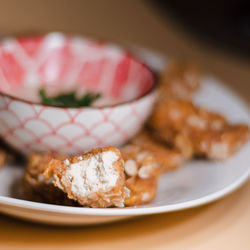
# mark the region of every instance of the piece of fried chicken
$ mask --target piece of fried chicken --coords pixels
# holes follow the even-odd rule
[[[191,99],[193,93],[197,91],[200,87],[201,73],[197,65],[193,64],[189,62],[179,61],[173,61],[168,64],[164,72],[160,76],[160,80],[159,91],[160,95],[158,101],[176,99]]]
[[[194,156],[203,156],[213,160],[221,160],[226,159],[236,152],[243,144],[249,140],[249,129],[247,125],[241,124],[232,125],[221,115],[196,106],[191,101],[177,100],[172,100],[163,102],[157,106],[148,123],[148,125],[151,129],[155,137],[165,142],[181,151],[183,155],[187,158]]]
[[[19,193],[23,198],[34,201],[54,204],[65,205],[74,205],[78,204],[72,200],[68,199],[66,194],[58,188],[53,185],[52,180],[45,179],[43,173],[51,159],[55,159],[62,160],[66,159],[67,155],[58,155],[47,153],[32,153],[28,158],[27,163],[22,181],[20,183]]]
[[[146,129],[144,129],[131,140],[130,144],[138,146],[142,149],[151,153],[152,153],[158,164],[160,168],[161,173],[178,168],[179,167],[184,164],[185,159],[180,151],[172,148],[158,140],[156,140],[152,134]]]
[[[130,144],[122,148],[121,151],[124,161],[124,166],[126,177],[126,182],[125,184],[129,191],[130,191],[130,195],[126,197],[125,202],[125,206],[133,206],[145,204],[151,202],[155,198],[157,191],[158,183],[158,179],[161,172],[160,166],[159,166],[157,161],[152,153],[143,149],[138,146]]]
[[[125,198],[129,193],[125,186],[124,163],[120,152],[117,148],[111,147],[106,147],[102,148],[97,148],[81,155],[67,158],[63,160],[53,159],[49,162],[44,172],[45,179],[51,180],[54,186],[66,193],[68,198],[74,200],[83,206],[104,208],[113,206],[118,207],[124,207]]]

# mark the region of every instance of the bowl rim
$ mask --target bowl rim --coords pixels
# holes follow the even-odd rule
[[[76,110],[83,109],[91,109],[96,110],[112,108],[116,107],[135,103],[157,92],[157,88],[159,83],[159,77],[155,70],[152,69],[145,63],[136,55],[127,48],[119,44],[112,42],[108,40],[97,38],[92,36],[63,32],[44,32],[39,33],[31,33],[27,34],[1,37],[0,40],[0,46],[4,41],[23,38],[27,39],[32,38],[44,37],[50,35],[56,35],[71,38],[82,38],[86,39],[90,41],[95,41],[95,42],[113,46],[115,46],[120,49],[125,53],[130,56],[138,63],[141,65],[151,73],[153,79],[153,83],[150,89],[142,95],[131,100],[115,104],[109,105],[105,105],[98,107],[89,106],[75,107],[67,107],[52,105],[47,105],[40,103],[33,102],[28,100],[5,93],[0,90],[0,97],[6,97],[10,99],[31,105],[35,105],[41,107],[55,108],[62,109],[72,109]]]

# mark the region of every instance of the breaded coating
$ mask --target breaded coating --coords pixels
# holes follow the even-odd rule
[[[148,203],[156,196],[158,177],[161,172],[154,157],[151,153],[141,149],[141,148],[132,144],[121,149],[123,158],[125,159],[124,170],[123,170],[126,180],[124,183],[124,189],[125,199],[124,204],[127,206],[133,206]],[[72,198],[68,198],[66,192],[53,184],[54,178],[50,178],[51,173],[48,163],[52,164],[56,164],[59,172],[62,169],[61,164],[66,162],[75,163],[84,157],[80,156],[73,157],[71,161],[66,155],[42,154],[34,153],[29,157],[22,185],[22,191],[26,199],[42,202],[46,202],[54,204],[79,206],[78,200],[76,201],[72,200]],[[43,174],[45,172],[47,176],[46,179]],[[57,164],[59,160],[60,164]]]
[[[66,158],[65,160],[52,159],[48,164],[43,175],[48,179],[52,179],[53,184],[67,194],[67,197],[76,201],[83,206],[94,207],[98,207],[102,208],[115,206],[116,207],[123,207],[125,198],[129,191],[125,188],[124,162],[118,149],[113,147],[105,147],[92,150],[87,153],[78,156]]]
[[[121,153],[124,160],[124,166],[125,174],[130,177],[138,176],[143,179],[154,176],[158,176],[161,172],[160,166],[159,165],[156,159],[152,153],[148,151],[147,151],[140,147],[135,145],[130,144],[125,146],[121,149]]]
[[[180,151],[172,148],[158,140],[155,139],[152,135],[147,129],[143,129],[143,131],[142,131],[132,139],[131,144],[136,145],[149,152],[152,153],[158,164],[160,166],[161,172],[165,172],[166,171],[175,169],[179,167],[184,164],[185,159]]]
[[[168,143],[181,151],[183,155],[187,158],[194,156],[204,156],[213,160],[222,160],[229,157],[240,148],[243,144],[249,140],[249,129],[247,125],[241,124],[233,125],[229,124],[225,118],[220,115],[195,106],[192,102],[181,100],[172,100],[163,102],[156,108],[149,121],[148,125],[152,130],[156,138]]]
[[[43,174],[47,165],[51,159],[55,158],[59,160],[64,160],[68,156],[64,155],[47,154],[37,153],[32,153],[28,158],[28,163],[26,167],[25,176],[25,177],[30,183],[34,185],[39,184],[47,183],[47,179],[46,181],[44,177]]]
[[[0,149],[0,169],[3,167],[6,162],[8,158],[9,157],[7,152],[3,149]]]
[[[28,158],[28,162],[25,171],[23,179],[21,183],[20,190],[21,195],[26,199],[34,201],[50,203],[54,204],[67,205],[77,205],[74,201],[68,199],[65,193],[60,190],[53,185],[52,180],[46,179],[44,178],[43,173],[48,164],[51,159],[56,158],[62,160],[67,157],[64,155],[46,154],[38,153],[32,153]]]
[[[200,71],[197,66],[191,63],[183,62],[173,62],[167,65],[165,72],[161,73],[159,92],[160,92],[160,96],[159,100],[182,99],[190,99],[193,93],[199,89],[200,85],[201,75]]]
[[[135,177],[131,177],[126,180],[126,186],[130,191],[130,196],[125,199],[125,205],[129,207],[129,206],[133,206],[145,204],[150,203],[155,197],[157,193],[158,182],[158,178],[154,177],[143,179],[137,176]]]
[[[243,125],[239,124],[240,125],[230,125],[226,126],[220,131],[206,131],[202,134],[194,137],[194,142],[195,140],[194,147],[195,145],[194,151],[198,155],[205,155],[207,158],[215,160],[223,160],[228,158],[232,155],[242,147],[244,143],[249,140],[249,130],[247,125]]]
[[[124,166],[126,177],[126,187],[130,190],[130,194],[125,200],[125,206],[133,206],[140,205],[151,202],[155,198],[157,190],[158,180],[161,170],[153,154],[135,145],[127,145],[121,149],[122,156],[124,160]]]

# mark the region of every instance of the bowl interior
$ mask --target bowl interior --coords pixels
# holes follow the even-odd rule
[[[0,44],[0,91],[7,94],[18,97],[22,99],[34,102],[39,102],[38,89],[45,88],[51,94],[56,94],[70,90],[75,90],[79,93],[86,91],[96,92],[100,93],[104,97],[108,97],[110,103],[105,102],[105,104],[112,104],[131,101],[147,93],[152,87],[154,83],[154,78],[152,73],[149,69],[130,54],[114,45],[99,42],[79,37],[71,36],[67,36],[57,33],[52,33],[44,36],[12,38],[3,40]]]

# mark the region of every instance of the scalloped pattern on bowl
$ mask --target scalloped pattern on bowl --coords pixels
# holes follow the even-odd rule
[[[135,103],[103,109],[80,108],[82,109],[65,109],[52,107],[48,107],[25,103],[6,97],[0,97],[0,132],[3,137],[8,143],[24,153],[28,153],[33,150],[38,151],[51,151],[59,153],[81,153],[94,147],[111,145],[116,146],[122,145],[138,131],[146,119],[154,101],[154,96],[152,95],[148,98],[143,98]],[[88,121],[86,124],[86,118]]]
[[[97,42],[80,37],[68,36],[58,33],[52,33],[44,36],[17,38],[9,38],[0,42],[0,93],[0,109],[0,135],[11,145],[26,154],[35,151],[50,151],[58,153],[81,153],[92,148],[110,145],[115,146],[120,146],[130,139],[139,130],[151,111],[156,95],[155,91],[150,91],[155,83],[153,74],[149,69],[132,55],[114,45]],[[30,87],[41,87],[49,85],[58,85],[58,89],[67,84],[83,85],[88,90],[101,93],[118,99],[121,104],[100,108],[70,108],[50,107],[25,101],[12,97],[11,90],[13,86]]]

